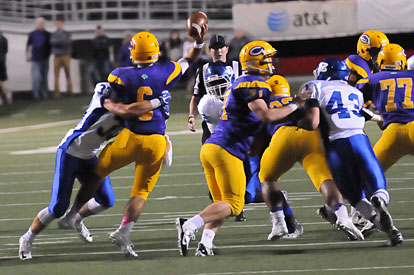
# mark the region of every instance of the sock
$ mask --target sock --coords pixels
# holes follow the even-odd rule
[[[204,225],[204,221],[200,215],[195,215],[184,223],[183,228],[186,232],[188,230],[191,232],[195,232],[196,230]]]
[[[338,219],[339,218],[344,218],[348,219],[349,218],[348,215],[347,207],[343,204],[342,203],[338,203],[332,208],[332,212],[334,212]]]
[[[212,248],[213,244],[213,239],[214,241],[215,234],[214,230],[210,229],[204,229],[203,232],[201,240],[201,244],[202,243],[208,248]]]
[[[376,191],[373,195],[375,195],[383,199],[386,205],[390,204],[389,203],[389,195],[387,191],[383,189],[380,189]]]
[[[134,225],[135,222],[127,217],[124,216],[122,220],[121,224],[117,230],[121,233],[124,234],[129,234]]]
[[[285,219],[285,215],[284,215],[282,207],[277,207],[278,210],[274,211],[270,211],[270,215],[272,220],[272,223],[274,223],[279,219],[280,221],[284,221]]]
[[[268,212],[273,213],[280,211],[284,212],[283,211],[283,207],[279,206],[277,206],[275,207]]]
[[[77,212],[75,216],[74,220],[75,218],[75,223],[79,224],[84,218],[83,216],[78,213]]]

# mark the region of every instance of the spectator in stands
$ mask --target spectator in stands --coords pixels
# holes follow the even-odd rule
[[[51,35],[51,42],[52,54],[54,54],[54,74],[55,78],[54,95],[55,98],[60,97],[59,78],[61,68],[63,67],[65,74],[66,78],[67,90],[68,95],[72,95],[72,82],[70,72],[71,50],[71,33],[63,29],[63,22],[60,18],[56,22],[56,26],[57,30]]]
[[[3,82],[7,80],[6,59],[6,55],[8,51],[8,40],[5,38],[0,29],[0,96],[3,104],[6,104],[10,103],[7,97],[5,88]]]
[[[182,53],[183,40],[179,37],[179,32],[175,30],[174,30],[170,32],[170,36],[166,42],[166,47],[167,53],[170,59],[171,60],[176,61],[183,56]]]
[[[123,43],[120,48],[119,50],[118,57],[119,66],[122,67],[132,66],[130,55],[130,51],[129,49],[130,45],[130,41],[133,36],[131,32],[127,32],[125,35]]]
[[[96,28],[96,37],[92,41],[92,59],[89,67],[89,71],[93,86],[97,83],[102,81],[106,81],[108,76],[111,71],[110,52],[111,42],[109,38],[104,34],[104,28],[99,24]]]
[[[239,54],[244,45],[251,41],[244,33],[245,32],[241,29],[236,29],[235,32],[235,36],[230,40],[229,45],[228,59],[229,61],[233,61],[234,60],[239,61]]]
[[[38,99],[42,96],[44,99],[49,97],[48,81],[49,61],[51,48],[50,43],[50,34],[45,28],[45,19],[42,17],[37,17],[36,20],[36,29],[29,34],[26,49],[26,58],[28,62],[32,62],[32,90],[34,99]]]

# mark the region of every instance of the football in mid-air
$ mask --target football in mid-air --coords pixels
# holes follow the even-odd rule
[[[188,18],[186,27],[188,35],[191,36],[195,36],[199,32],[202,30],[202,26],[208,23],[208,19],[206,14],[200,11],[190,14],[192,15]]]

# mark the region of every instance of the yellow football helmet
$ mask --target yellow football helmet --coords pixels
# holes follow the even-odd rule
[[[274,57],[277,52],[268,42],[262,41],[252,41],[243,47],[240,52],[240,62],[243,70],[249,72],[257,73],[262,74],[273,74],[273,65]]]
[[[357,47],[357,52],[359,56],[368,61],[372,60],[375,61],[379,53],[383,47],[389,44],[389,40],[385,34],[379,31],[375,30],[368,30],[361,35],[358,40]]]
[[[158,59],[160,50],[158,42],[156,38],[152,33],[148,32],[139,32],[133,36],[130,42],[130,46],[129,48],[131,56],[132,61],[136,64],[150,64],[156,62]]]
[[[291,96],[290,91],[290,86],[286,79],[283,76],[279,75],[275,75],[273,76],[267,80],[267,83],[271,86],[272,92],[272,96]]]
[[[380,67],[381,70],[405,70],[407,65],[407,61],[406,56],[404,50],[400,45],[396,44],[388,44],[388,45],[384,47],[378,56],[378,63]]]

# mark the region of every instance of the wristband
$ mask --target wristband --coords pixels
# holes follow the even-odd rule
[[[382,121],[382,117],[380,115],[374,114],[372,118],[371,117],[371,121],[379,122]]]
[[[293,112],[298,109],[298,105],[294,104],[295,103],[291,103],[286,106],[290,107],[292,109],[292,113]]]
[[[151,105],[153,109],[155,109],[161,106],[161,101],[157,98],[155,99],[150,100]]]
[[[195,40],[193,47],[197,49],[202,49],[203,48],[205,43],[203,42],[200,44],[198,44]]]

